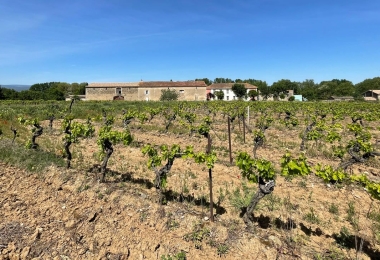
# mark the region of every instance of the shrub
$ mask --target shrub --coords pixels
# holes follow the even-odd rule
[[[178,100],[179,95],[180,94],[175,91],[177,90],[172,90],[168,89],[166,90],[161,90],[160,102],[161,101],[167,101]]]

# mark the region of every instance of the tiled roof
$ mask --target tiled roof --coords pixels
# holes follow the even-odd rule
[[[117,82],[91,83],[86,87],[89,88],[94,88],[99,87],[97,88],[108,87],[145,87],[149,88],[154,87],[206,87],[206,85],[204,81],[150,81],[144,82],[146,81],[142,81],[138,82]]]
[[[216,89],[231,89],[234,84],[237,84],[235,83],[214,83],[206,88],[207,90]],[[240,84],[244,84],[247,89],[257,89],[257,87],[251,84],[247,83],[237,83]]]
[[[106,82],[102,83],[91,83],[86,87],[88,88],[105,87],[138,87],[139,83],[137,82]]]
[[[139,87],[206,87],[206,85],[204,81],[150,81],[144,82],[146,81],[142,81],[140,82],[139,83]]]

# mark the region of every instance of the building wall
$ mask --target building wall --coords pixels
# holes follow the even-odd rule
[[[227,101],[238,100],[238,99],[232,90],[233,89],[211,89],[211,93],[213,94],[218,91],[222,91],[224,94],[224,96],[223,100]],[[251,99],[248,97],[245,99],[242,100],[248,101]],[[247,93],[251,90],[250,88],[248,91],[247,89]],[[217,97],[216,98],[217,100]]]
[[[379,100],[379,95],[376,93],[370,90],[366,91],[368,92],[365,92],[363,96],[366,97],[373,97],[377,100]]]
[[[174,90],[178,92],[179,94],[178,100],[187,101],[202,101],[206,100],[206,87],[171,87],[170,90]],[[138,100],[147,101],[156,101],[160,100],[162,90],[166,90],[169,88],[165,87],[160,88],[158,87],[140,87],[138,91]]]
[[[122,87],[121,90],[122,91],[121,96],[124,96],[124,100],[127,101],[135,101],[140,99],[138,99],[139,95],[139,91],[138,88],[134,87]]]
[[[165,87],[160,88],[158,87],[97,87],[93,88],[89,86],[86,90],[86,100],[113,100],[114,97],[118,95],[117,88],[121,88],[121,96],[123,96],[125,101],[158,101],[161,96],[161,90],[166,90],[169,88]],[[179,100],[193,101],[197,100],[202,101],[206,100],[206,87],[172,87],[169,89],[176,90],[179,94]]]
[[[218,91],[222,91],[224,94],[224,98],[222,99],[226,101],[237,100],[237,98],[235,96],[235,95],[231,89],[211,89],[211,93],[213,94]]]
[[[117,95],[116,92],[116,88],[114,87],[101,87],[89,88],[90,87],[86,88],[86,99],[89,100],[113,100],[113,97]]]

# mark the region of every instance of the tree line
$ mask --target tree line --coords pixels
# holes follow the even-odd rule
[[[18,91],[13,89],[5,88],[0,86],[0,99],[5,100],[64,100],[69,95],[85,95],[85,87],[89,84],[85,82],[81,83],[52,82],[48,82],[46,83],[41,83],[33,84],[28,90]]]
[[[194,79],[197,81],[204,81],[208,86],[217,83],[233,83],[237,84],[248,83],[258,87],[261,96],[265,99],[271,97],[276,98],[281,98],[289,90],[293,90],[295,95],[301,95],[308,100],[325,100],[332,96],[351,96],[357,99],[361,99],[364,92],[371,89],[380,89],[380,77],[376,77],[371,79],[367,79],[354,85],[351,81],[344,79],[334,79],[317,83],[311,79],[307,79],[302,82],[292,81],[288,79],[282,79],[270,85],[265,81],[254,79],[237,79],[233,80],[228,78],[216,78],[212,80],[205,78]],[[0,86],[0,100],[63,100],[69,95],[84,95],[87,83],[46,82],[48,83],[38,83],[31,86],[28,90],[18,91],[6,88]],[[246,93],[253,99],[257,94],[253,93]]]
[[[308,100],[325,100],[332,96],[351,96],[357,99],[361,99],[364,92],[375,89],[380,89],[380,77],[376,77],[371,79],[365,79],[365,80],[354,85],[351,81],[344,79],[334,79],[327,81],[323,81],[319,83],[315,83],[313,79],[307,79],[302,82],[293,81],[286,79],[282,79],[270,85],[265,81],[253,79],[237,79],[233,80],[228,78],[215,78],[213,81],[207,78],[195,79],[197,81],[203,81],[208,85],[219,83],[235,83],[237,84],[248,83],[258,87],[260,94],[264,99],[269,97],[278,98],[287,93],[288,90],[293,90],[295,95],[301,95]]]

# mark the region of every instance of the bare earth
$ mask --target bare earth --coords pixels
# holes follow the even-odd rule
[[[117,145],[111,159],[106,183],[98,183],[96,173],[90,171],[91,166],[99,162],[94,154],[98,150],[94,138],[74,145],[74,170],[52,167],[41,173],[31,173],[0,162],[0,260],[7,259],[157,259],[184,251],[188,259],[314,259],[319,255],[327,258],[336,254],[344,259],[356,259],[356,249],[339,247],[336,242],[336,236],[344,225],[353,234],[365,239],[359,259],[380,259],[380,247],[374,240],[371,223],[366,216],[369,211],[379,210],[379,202],[372,199],[364,189],[352,186],[338,187],[327,185],[313,176],[289,181],[279,178],[273,194],[283,202],[277,204],[268,200],[262,201],[256,211],[255,230],[247,230],[237,210],[220,194],[228,190],[231,194],[237,187],[242,187],[240,172],[236,166],[229,166],[229,156],[220,150],[219,160],[214,169],[214,202],[221,201],[218,210],[214,209],[216,218],[214,223],[210,222],[208,208],[199,198],[203,196],[208,200],[208,173],[206,168],[189,160],[177,159],[169,176],[167,189],[182,195],[174,195],[166,205],[158,205],[156,188],[152,185],[154,173],[146,167],[147,158],[142,155],[140,148]],[[199,151],[206,147],[206,139],[182,135],[140,132],[131,130],[136,140],[143,143],[193,145]],[[258,151],[259,156],[278,162],[284,153],[269,143]],[[349,201],[355,203],[360,229],[356,234],[346,218]],[[198,244],[185,238],[196,227],[209,230],[209,235]],[[42,149],[47,142],[58,148],[61,137],[45,135],[39,140]],[[268,130],[267,136],[272,137],[283,135],[289,141],[300,132],[285,133],[277,130]],[[250,139],[244,144],[234,139],[233,146],[237,149],[251,151]],[[377,168],[354,166],[354,171],[368,170],[375,179],[380,173]],[[312,209],[319,220],[319,224],[311,224],[304,219]],[[214,137],[215,147],[228,147],[226,140]],[[333,165],[337,162],[314,158],[309,160],[311,165],[321,162]],[[332,203],[338,206],[339,214],[334,215],[327,210]],[[221,251],[223,244],[228,248],[228,252]]]

